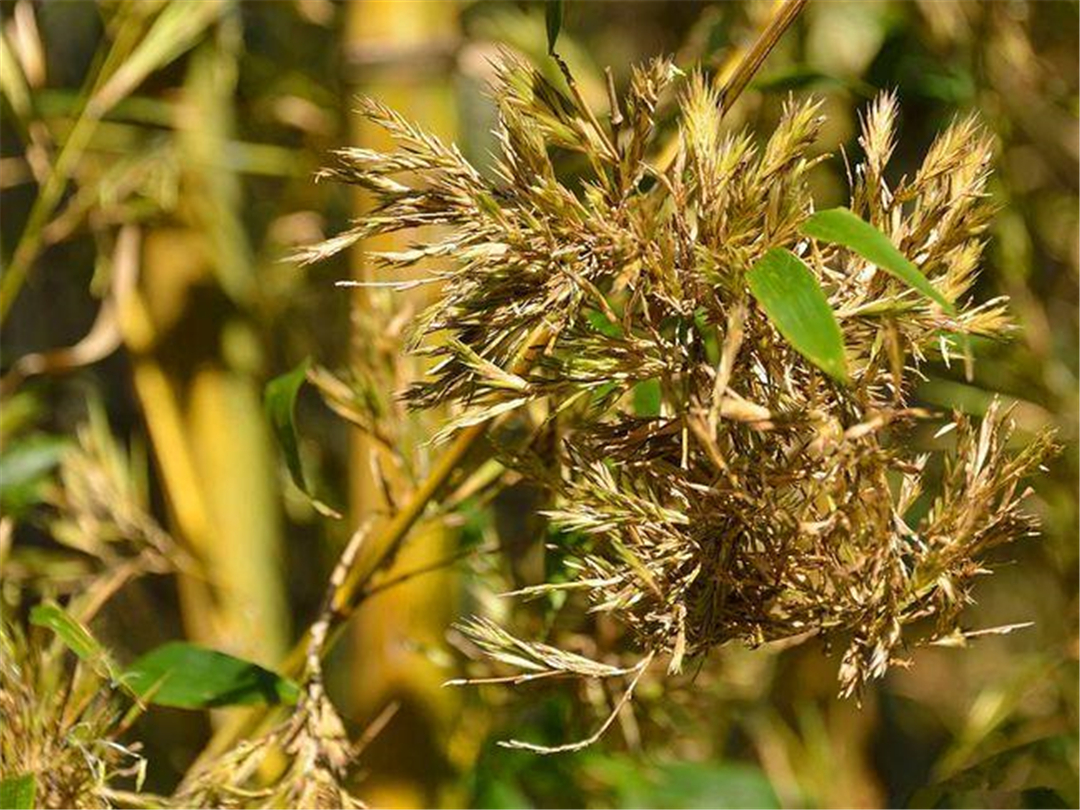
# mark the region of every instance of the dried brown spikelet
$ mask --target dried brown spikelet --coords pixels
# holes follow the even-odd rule
[[[128,457],[109,431],[103,412],[92,407],[89,421],[77,430],[77,443],[64,454],[59,471],[59,485],[49,498],[59,514],[50,524],[51,534],[62,544],[115,566],[122,560],[128,563],[133,575],[150,571],[161,573],[182,569],[192,572],[196,563],[174,540],[149,513],[146,494],[134,483],[139,479],[134,460]]]
[[[891,231],[893,224],[886,215],[892,208],[892,194],[885,177],[885,172],[896,145],[896,122],[898,115],[898,101],[896,93],[880,93],[867,112],[860,116],[861,130],[859,144],[864,153],[864,162],[857,167],[852,189],[852,210],[863,213],[871,223],[887,232]]]
[[[344,786],[346,771],[354,755],[337,712],[323,694],[313,701],[307,694],[290,716],[263,735],[243,742],[208,763],[179,787],[172,800],[179,807],[334,808],[361,808],[367,806]],[[287,757],[284,770],[276,766],[267,770],[277,775],[268,783],[262,770],[264,764],[282,753]]]

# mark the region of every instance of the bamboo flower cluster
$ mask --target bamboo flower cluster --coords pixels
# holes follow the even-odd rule
[[[1006,410],[994,405],[979,423],[956,413],[937,437],[952,448],[931,455],[913,452],[909,435],[917,422],[933,416],[909,404],[921,368],[929,358],[953,362],[971,336],[1000,337],[1010,329],[1003,299],[974,304],[970,297],[993,208],[986,191],[993,145],[974,119],[957,120],[936,139],[915,175],[891,187],[885,176],[896,138],[897,98],[881,94],[862,119],[862,161],[849,169],[852,211],[884,233],[952,307],[921,295],[854,252],[799,234],[815,207],[806,178],[820,158],[810,155],[823,120],[818,102],[790,100],[766,142],[724,129],[719,95],[701,74],[684,76],[665,59],[635,69],[624,97],[613,97],[604,123],[584,104],[568,71],[565,89],[510,55],[497,67],[498,161],[490,180],[458,153],[375,100],[363,100],[363,113],[394,136],[395,150],[343,149],[325,176],[366,189],[377,203],[349,231],[302,254],[315,262],[375,234],[438,225],[437,235],[404,252],[371,254],[378,266],[393,271],[449,257],[453,266],[426,274],[443,285],[437,301],[417,322],[415,347],[436,358],[429,374],[406,393],[415,406],[451,405],[456,415],[446,433],[528,406],[545,414],[544,429],[558,438],[554,457],[523,448],[506,449],[506,462],[551,488],[558,500],[550,515],[565,529],[587,536],[574,582],[532,587],[527,595],[568,586],[630,628],[644,659],[667,655],[671,670],[725,642],[751,645],[818,632],[846,644],[839,675],[841,693],[851,695],[901,657],[907,644],[955,638],[985,551],[1033,531],[1033,520],[1019,508],[1028,477],[1054,449],[1049,435],[1036,436],[1014,456],[1004,450],[1012,427]],[[811,269],[841,327],[850,379],[833,380],[788,344],[748,291],[747,274],[768,249],[789,248]],[[517,638],[483,619],[462,626],[484,651],[533,675],[566,673],[589,677],[636,674]],[[659,109],[674,94],[678,104],[678,157],[663,171],[649,161],[661,144]],[[552,156],[570,152],[587,168],[573,185],[558,176]],[[539,336],[541,345],[527,371],[515,363]],[[925,618],[917,637],[904,629]]]

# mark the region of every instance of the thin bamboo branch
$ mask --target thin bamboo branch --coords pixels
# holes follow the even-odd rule
[[[780,39],[807,4],[808,0],[778,0],[771,17],[751,46],[739,56],[732,70],[719,73],[715,79],[716,83],[724,82],[719,95],[722,115],[730,110]],[[674,163],[679,148],[679,137],[671,139],[662,151],[656,163],[660,173],[666,173]]]
[[[631,670],[634,674],[624,692],[616,702],[611,712],[594,733],[581,740],[571,743],[550,747],[513,739],[499,742],[500,747],[518,750],[524,750],[543,755],[559,753],[567,753],[581,750],[590,746],[600,739],[617,718],[624,707],[628,705],[641,678],[648,668],[654,657],[654,653],[650,652]]]
[[[722,112],[728,111],[764,62],[783,34],[799,15],[808,0],[785,0],[772,16],[768,23],[725,84],[720,95],[720,104]]]
[[[405,505],[384,528],[366,542],[377,551],[361,559],[360,565],[352,566],[342,584],[334,589],[331,604],[334,620],[328,630],[322,652],[332,649],[347,621],[367,595],[367,586],[372,576],[393,560],[399,547],[434,497],[443,487],[468,453],[485,433],[489,424],[485,422],[463,429],[434,467],[428,477]],[[247,714],[237,715],[233,721],[220,727],[193,765],[189,773],[193,773],[205,763],[226,750],[238,740],[264,725],[270,710],[266,707],[257,707]],[[513,373],[523,374],[532,364],[538,352],[550,339],[550,328],[545,325],[533,332],[512,368]],[[305,631],[281,665],[282,674],[295,677],[303,671],[311,633]],[[362,560],[374,560],[365,565]]]

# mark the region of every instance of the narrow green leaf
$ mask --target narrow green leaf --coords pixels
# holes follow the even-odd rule
[[[649,379],[638,383],[632,389],[633,402],[635,414],[642,417],[655,417],[660,415],[662,400],[662,393],[659,379]]]
[[[46,435],[33,435],[13,441],[7,441],[0,455],[0,506],[6,514],[16,514],[42,500],[44,485],[48,476],[57,465],[71,443],[63,437]]]
[[[608,337],[620,338],[624,336],[622,327],[619,323],[611,321],[604,313],[597,310],[586,310],[585,315],[588,322],[595,330]]]
[[[553,55],[562,26],[564,11],[564,0],[547,0],[545,10],[545,14],[548,48],[548,53]]]
[[[920,270],[893,245],[888,236],[846,208],[836,208],[814,213],[803,224],[801,230],[803,234],[827,242],[841,245],[855,252],[937,303],[948,313],[955,314],[955,307],[930,282]]]
[[[782,247],[770,250],[756,263],[746,277],[753,295],[781,335],[802,355],[832,377],[842,382],[848,380],[842,333],[835,316],[815,276],[797,256]]]
[[[30,624],[51,629],[57,636],[76,656],[90,664],[101,676],[113,679],[115,675],[115,666],[107,652],[84,625],[78,621],[54,602],[44,602],[33,607],[30,614]]]
[[[286,463],[293,481],[302,490],[306,492],[307,488],[299,454],[297,436],[295,425],[295,403],[300,390],[304,383],[310,366],[310,358],[307,358],[291,370],[273,379],[265,386],[264,397],[264,407],[285,457]]]
[[[122,676],[122,682],[136,694],[154,704],[187,709],[202,709],[227,705],[294,704],[301,692],[295,683],[267,669],[227,654],[183,642],[169,642],[149,652],[137,660]]]
[[[150,74],[169,64],[196,44],[207,28],[218,19],[228,6],[221,0],[203,0],[197,3],[184,0],[172,0],[159,14],[137,47],[91,99],[90,105],[96,115],[101,115],[138,87]]]
[[[12,810],[31,810],[35,807],[36,789],[36,777],[32,774],[22,774],[0,779],[0,808],[8,808]]]
[[[321,513],[339,519],[340,514],[313,496],[308,486],[300,457],[295,422],[295,405],[298,394],[305,381],[310,365],[309,357],[290,371],[275,378],[266,385],[264,393],[264,407],[276,438],[283,452],[292,481],[309,499],[313,506]]]
[[[938,291],[920,270],[897,249],[886,235],[844,207],[814,213],[803,225],[801,230],[806,235],[825,241],[847,247],[937,303],[950,315],[957,315],[956,307]],[[968,379],[972,376],[972,352],[970,338],[965,332],[958,337],[965,360],[965,372]]]

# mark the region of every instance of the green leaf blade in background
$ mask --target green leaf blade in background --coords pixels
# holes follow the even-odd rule
[[[216,651],[183,642],[169,642],[145,654],[127,669],[122,677],[125,686],[153,704],[186,709],[203,709],[230,705],[281,704],[295,704],[301,691],[294,682],[256,664]]]
[[[35,807],[36,791],[36,779],[34,775],[28,773],[7,777],[0,780],[0,808],[5,808],[11,810],[31,810]]]
[[[52,630],[65,646],[79,658],[89,664],[104,677],[114,679],[116,668],[107,652],[94,637],[86,626],[81,623],[54,602],[44,602],[33,607],[30,613],[31,624]]]
[[[554,54],[557,41],[561,30],[564,13],[564,0],[547,0],[545,7],[545,18],[548,48],[549,55]]]
[[[0,456],[0,506],[5,514],[14,515],[20,514],[43,499],[45,486],[51,473],[59,463],[64,453],[71,445],[70,440],[57,436],[37,434],[15,440],[6,440]]]
[[[326,516],[340,518],[341,514],[316,498],[309,488],[300,458],[295,418],[296,400],[304,383],[311,364],[310,358],[306,358],[293,369],[269,381],[264,389],[264,408],[278,443],[284,455],[291,479],[300,491],[306,495],[314,508]]]
[[[777,808],[781,806],[767,777],[758,769],[742,763],[720,763],[672,762],[659,765],[652,774],[647,788],[639,793],[626,796],[630,801],[626,806],[642,806],[680,808]]]
[[[765,253],[746,276],[751,292],[773,324],[792,347],[828,375],[841,382],[849,380],[844,350],[843,338],[838,322],[815,276],[797,256],[784,248],[774,248]]]
[[[229,9],[222,0],[206,0],[196,3],[172,0],[158,15],[135,49],[123,63],[93,95],[89,103],[95,115],[100,116],[137,88],[148,76],[166,66],[197,44],[206,30]]]
[[[293,481],[302,491],[307,491],[306,482],[299,454],[297,436],[295,425],[295,403],[310,366],[310,358],[307,358],[291,370],[273,379],[266,385],[264,395],[264,407],[278,442],[284,454],[287,466]]]
[[[956,314],[955,306],[937,290],[920,270],[894,245],[887,235],[846,208],[835,208],[814,213],[803,224],[800,229],[803,234],[828,243],[840,245],[856,253],[937,303],[949,314]]]
[[[586,319],[590,326],[600,333],[608,337],[619,338],[624,337],[622,326],[618,323],[610,320],[606,315],[598,310],[594,310],[590,309],[585,312]]]

